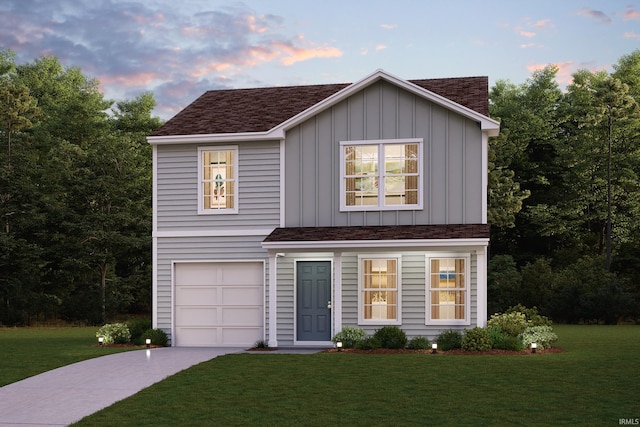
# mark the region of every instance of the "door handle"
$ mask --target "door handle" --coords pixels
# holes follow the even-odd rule
[[[332,309],[332,302],[329,300],[327,303],[327,307],[328,309]]]

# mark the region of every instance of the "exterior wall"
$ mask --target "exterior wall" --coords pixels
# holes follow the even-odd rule
[[[459,115],[413,95],[387,82],[378,82],[287,132],[285,152],[286,162],[285,225],[290,227],[299,226],[337,226],[482,223],[482,177],[485,172],[482,165],[482,132],[477,124]],[[424,209],[415,211],[355,212],[340,212],[340,141],[359,140],[397,139],[400,138],[423,138],[423,152],[425,157],[423,182],[424,194]]]

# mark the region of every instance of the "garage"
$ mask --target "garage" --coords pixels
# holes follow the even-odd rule
[[[198,263],[175,263],[175,288],[174,333],[173,346],[214,347],[250,346],[263,338],[263,296],[264,266],[262,262],[216,262]]]

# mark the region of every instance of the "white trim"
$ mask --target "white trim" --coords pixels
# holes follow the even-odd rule
[[[487,308],[487,248],[484,247],[476,249],[477,279],[477,324],[478,327],[486,327],[488,315]]]
[[[268,328],[269,341],[268,342],[269,347],[277,348],[278,344],[277,337],[277,265],[277,259],[278,255],[275,253],[270,253],[269,255],[268,294],[269,295],[268,308],[269,317]],[[266,299],[266,292],[265,297]]]
[[[293,268],[294,272],[293,279],[293,340],[294,346],[309,346],[314,345],[319,346],[332,345],[332,341],[298,341],[297,336],[297,294],[298,288],[297,284],[298,268],[298,262],[329,262],[331,271],[330,272],[331,283],[329,293],[330,297],[332,296],[334,269],[333,258],[314,257],[312,258],[293,258]],[[333,331],[333,320],[331,315],[333,312],[333,300],[332,302],[332,307],[330,315],[331,320],[330,331]],[[331,340],[333,335],[329,336]]]
[[[280,211],[279,213],[280,227],[285,227],[285,201],[286,193],[285,189],[286,185],[285,169],[285,141],[283,138],[280,142],[280,182],[279,189],[280,193],[279,197],[280,205],[279,207]]]
[[[240,189],[239,176],[239,148],[236,144],[232,146],[198,146],[197,149],[197,189],[198,207],[197,211],[198,215],[212,215],[237,214],[238,210]],[[233,177],[231,178],[234,186],[233,199],[233,207],[221,209],[204,208],[203,167],[203,162],[202,160],[204,152],[229,152],[233,152],[234,163],[232,166]]]
[[[425,254],[425,325],[430,326],[457,326],[461,325],[466,326],[471,324],[471,277],[470,273],[471,253],[447,252],[429,252]],[[465,261],[465,313],[465,319],[431,319],[431,287],[430,283],[431,275],[431,259],[464,259]]]
[[[424,205],[424,155],[423,150],[424,142],[423,138],[402,138],[398,139],[352,140],[354,141],[344,140],[339,142],[340,151],[340,183],[339,187],[340,195],[340,212],[359,211],[372,211],[370,212],[384,211],[422,210]],[[384,155],[383,150],[386,145],[392,145],[395,144],[418,144],[418,190],[417,188],[418,199],[416,204],[406,205],[386,205],[384,187],[381,183],[384,173]],[[378,179],[378,205],[364,206],[359,205],[349,206],[346,203],[346,186],[345,177],[346,173],[345,162],[345,151],[344,147],[355,145],[376,145],[378,149],[378,169],[376,178]]]
[[[223,142],[258,141],[278,139],[284,139],[286,131],[315,115],[330,108],[355,93],[381,80],[387,81],[402,88],[415,95],[453,111],[473,121],[480,123],[481,130],[489,136],[498,136],[500,123],[475,111],[408,81],[401,79],[382,70],[378,70],[373,73],[335,93],[302,112],[267,131],[256,132],[192,135],[151,136],[147,138],[148,143],[156,145],[163,144],[178,144]]]
[[[313,250],[317,252],[336,249],[367,249],[390,248],[406,249],[409,248],[445,248],[449,249],[458,248],[468,249],[469,246],[487,246],[489,242],[489,238],[478,238],[474,239],[413,239],[391,240],[370,240],[304,241],[266,242],[262,242],[262,248],[270,250],[290,249],[297,250]]]
[[[153,145],[152,150],[152,328],[158,328],[158,242],[157,237],[155,237],[158,225],[158,205],[157,201],[158,197],[158,184],[157,180],[158,174],[158,156],[157,147]]]
[[[276,227],[271,228],[249,229],[211,229],[199,231],[191,230],[182,230],[160,231],[154,232],[152,237],[157,238],[177,238],[200,237],[225,237],[248,236],[268,236]]]
[[[482,133],[482,155],[481,162],[482,173],[481,184],[481,202],[482,206],[481,215],[481,222],[486,225],[487,221],[488,197],[488,137],[486,133]]]
[[[358,326],[396,325],[398,326],[402,325],[402,283],[403,279],[402,272],[402,258],[401,254],[375,253],[370,254],[358,254],[357,259],[358,291],[357,299],[358,309]],[[364,318],[362,296],[364,291],[363,284],[364,284],[363,275],[362,261],[371,259],[396,259],[396,311],[397,317],[395,320],[367,319]]]
[[[342,292],[342,252],[334,252],[334,260],[333,289],[333,324],[332,337],[342,330],[342,315],[343,311]]]

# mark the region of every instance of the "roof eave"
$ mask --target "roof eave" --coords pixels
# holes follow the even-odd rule
[[[272,241],[262,242],[262,248],[269,250],[289,250],[316,251],[342,249],[340,250],[371,248],[371,249],[392,248],[406,249],[409,248],[448,248],[450,249],[474,246],[475,247],[486,247],[489,243],[489,238],[468,238],[466,239],[404,239],[382,240],[343,240],[321,241]]]
[[[179,144],[193,144],[219,142],[239,142],[254,141],[283,140],[285,137],[284,130],[277,127],[268,131],[260,132],[229,133],[217,134],[194,134],[178,135],[156,136],[147,136],[147,142],[152,145]]]

